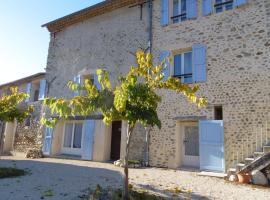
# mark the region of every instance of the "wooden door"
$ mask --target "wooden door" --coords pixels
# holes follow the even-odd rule
[[[121,129],[122,125],[121,121],[114,121],[112,124],[112,129],[111,146],[111,152],[110,159],[114,161],[120,159],[121,142]]]

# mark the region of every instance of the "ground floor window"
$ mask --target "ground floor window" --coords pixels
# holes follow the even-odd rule
[[[81,148],[82,136],[83,123],[79,122],[69,122],[65,124],[64,138],[63,147],[66,148],[75,149],[79,149]]]

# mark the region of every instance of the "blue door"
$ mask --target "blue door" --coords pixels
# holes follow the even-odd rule
[[[84,123],[84,130],[82,144],[82,159],[87,160],[92,160],[93,158],[93,151],[94,137],[95,125],[95,121],[93,120],[86,120]]]
[[[53,134],[53,128],[46,127],[45,132],[44,142],[43,147],[43,154],[46,155],[50,155],[51,151],[52,140]]]
[[[224,152],[224,133],[223,120],[203,120],[199,122],[200,145],[200,170],[212,171],[223,172],[225,171]]]

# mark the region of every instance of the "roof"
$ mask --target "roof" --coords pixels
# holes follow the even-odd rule
[[[59,31],[64,28],[66,27],[82,21],[108,12],[130,5],[137,3],[147,2],[145,1],[147,0],[106,0],[99,3],[68,15],[55,20],[45,24],[41,26],[43,27],[47,27],[48,31],[53,33]]]
[[[46,73],[44,72],[39,72],[41,73],[37,73],[30,76],[26,77],[10,82],[0,85],[0,88],[7,86],[19,85],[25,83],[26,83],[35,79],[42,78],[44,78]]]

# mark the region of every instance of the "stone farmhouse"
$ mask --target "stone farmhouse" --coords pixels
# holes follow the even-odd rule
[[[47,93],[48,97],[63,97],[68,98],[79,94],[71,92],[66,85],[68,81],[73,80],[78,83],[82,83],[86,79],[91,79],[99,88],[95,73],[98,68],[106,69],[115,80],[120,73],[127,73],[128,67],[135,63],[134,53],[139,49],[152,52],[156,63],[170,56],[173,62],[167,62],[167,67],[164,73],[166,77],[171,76],[178,77],[183,83],[200,86],[199,94],[206,97],[209,103],[206,108],[200,109],[190,103],[182,96],[170,91],[162,90],[158,91],[163,100],[159,107],[159,116],[162,122],[161,130],[155,128],[151,131],[149,141],[149,165],[154,166],[172,168],[189,167],[207,171],[223,172],[234,171],[244,166],[270,149],[268,145],[270,138],[269,127],[270,43],[270,2],[265,0],[123,0],[108,0],[43,25],[49,31],[51,36],[46,71]],[[52,156],[62,156],[69,155],[85,160],[103,161],[116,160],[122,157],[125,145],[125,122],[115,121],[109,126],[104,126],[101,115],[93,115],[86,117],[77,116],[61,122],[53,129],[46,128],[44,135],[43,150],[45,155]],[[131,144],[130,159],[145,161],[147,148],[144,129],[138,124]]]
[[[40,123],[40,119],[43,112],[43,101],[46,95],[46,86],[45,73],[39,73],[8,83],[0,85],[0,96],[6,95],[10,94],[10,87],[18,87],[19,92],[23,92],[29,94],[29,96],[23,104],[30,105],[34,106],[34,111],[31,116],[26,119],[24,123],[10,122],[6,123],[3,134],[3,145],[1,145],[2,149],[1,150],[4,154],[23,155],[30,149],[38,149],[42,148],[43,144],[43,133],[44,131],[42,126]]]

